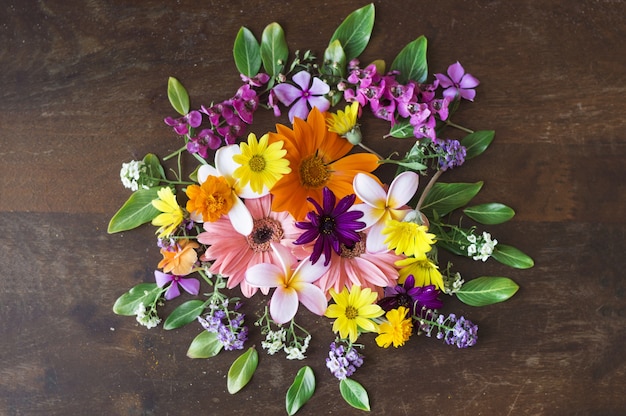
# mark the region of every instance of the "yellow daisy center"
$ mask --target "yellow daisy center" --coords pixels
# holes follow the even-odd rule
[[[303,160],[300,166],[300,179],[303,186],[310,188],[318,188],[326,184],[330,177],[330,173],[326,165],[322,159],[316,155],[315,155]]]
[[[266,162],[264,158],[260,155],[255,155],[250,158],[250,159],[248,164],[252,172],[261,172],[265,169],[266,165]]]
[[[358,310],[354,307],[349,305],[349,306],[346,307],[345,312],[345,317],[348,319],[355,319],[358,315]]]

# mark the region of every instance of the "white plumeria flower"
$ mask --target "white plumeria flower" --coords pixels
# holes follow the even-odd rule
[[[353,186],[356,195],[364,202],[353,206],[354,210],[362,211],[364,215],[360,220],[366,223],[365,229],[369,230],[366,242],[366,247],[369,252],[380,252],[388,249],[384,242],[385,237],[382,233],[386,221],[392,219],[401,221],[411,208],[406,205],[417,192],[419,177],[417,173],[410,171],[405,171],[394,178],[387,192],[375,179],[361,172],[354,177]]]
[[[253,229],[253,217],[243,202],[241,198],[260,198],[269,192],[264,189],[264,193],[257,193],[252,190],[249,185],[245,186],[241,186],[240,181],[233,176],[234,172],[239,166],[233,159],[233,156],[241,153],[240,149],[238,145],[228,145],[217,150],[215,154],[215,167],[207,164],[200,167],[198,171],[198,180],[200,184],[206,181],[209,176],[223,177],[232,189],[234,202],[228,214],[230,220],[234,229],[242,235],[249,235]],[[202,222],[202,217],[196,213],[191,213],[191,218],[197,222]]]

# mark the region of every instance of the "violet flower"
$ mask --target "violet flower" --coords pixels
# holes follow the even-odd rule
[[[163,287],[171,282],[171,283],[164,295],[166,300],[170,300],[179,296],[180,294],[179,286],[183,288],[188,294],[196,295],[199,293],[200,283],[196,278],[188,278],[176,275],[168,274],[155,270],[154,274],[158,287]]]
[[[173,128],[176,133],[180,135],[186,135],[189,131],[189,127],[196,128],[201,124],[202,120],[202,116],[200,112],[195,110],[190,112],[186,115],[182,117],[178,118],[166,117],[164,120],[165,124]]]
[[[385,312],[402,306],[406,307],[411,311],[411,315],[416,316],[421,314],[422,309],[438,309],[443,306],[443,302],[438,298],[439,292],[435,285],[429,285],[422,287],[415,287],[415,280],[412,274],[406,277],[405,282],[394,287],[386,287],[384,291],[384,297],[378,303]]]
[[[305,120],[309,114],[310,108],[317,107],[322,112],[328,111],[331,102],[323,96],[330,91],[330,87],[323,81],[319,78],[315,77],[311,80],[312,76],[308,72],[303,70],[293,75],[292,79],[296,86],[289,83],[281,83],[275,86],[273,90],[278,100],[286,106],[291,106],[288,114],[290,122],[293,122],[295,116]]]
[[[350,247],[361,240],[358,231],[365,227],[366,223],[356,220],[364,216],[362,211],[350,210],[356,198],[355,194],[348,195],[340,200],[335,207],[336,198],[333,192],[325,186],[323,192],[323,207],[310,197],[306,199],[315,206],[317,213],[311,210],[307,215],[308,221],[295,222],[296,227],[305,230],[301,236],[293,244],[305,244],[315,241],[312,253],[310,257],[312,263],[316,263],[323,253],[325,258],[324,267],[330,263],[332,249],[336,254],[341,254],[341,244]]]
[[[443,94],[445,98],[449,98],[453,100],[459,97],[473,102],[476,93],[473,88],[477,87],[479,85],[479,81],[473,76],[465,71],[461,64],[457,60],[457,62],[449,66],[447,72],[447,76],[440,73],[435,75],[440,84],[440,86],[444,88]]]

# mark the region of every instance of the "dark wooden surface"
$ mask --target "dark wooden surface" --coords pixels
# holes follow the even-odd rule
[[[284,394],[301,364],[262,354],[259,369],[246,389],[233,397],[226,392],[226,372],[236,353],[202,361],[185,358],[186,349],[199,328],[145,330],[131,318],[115,316],[110,308],[117,297],[137,283],[148,281],[159,258],[151,227],[116,235],[106,234],[107,221],[129,195],[119,182],[120,163],[154,152],[163,157],[180,145],[161,119],[172,114],[166,95],[167,76],[176,76],[189,89],[194,106],[229,97],[240,84],[231,54],[235,33],[244,24],[258,35],[266,24],[276,20],[284,27],[291,50],[309,48],[320,54],[341,18],[366,2],[346,0],[327,2],[196,1],[4,0],[0,2],[0,233],[0,415],[157,415],[284,414]],[[452,300],[446,308],[465,314],[481,326],[478,346],[460,351],[418,336],[401,349],[381,350],[367,337],[366,364],[354,375],[369,391],[374,415],[623,415],[626,410],[626,318],[624,245],[626,234],[626,137],[624,121],[626,110],[626,7],[623,1],[375,1],[377,16],[373,37],[362,61],[380,58],[390,61],[404,44],[423,34],[429,39],[430,73],[441,72],[457,59],[482,82],[476,102],[465,107],[456,120],[474,129],[495,129],[497,139],[485,154],[447,179],[486,182],[478,202],[502,201],[516,209],[514,221],[490,229],[500,241],[517,246],[535,258],[536,266],[528,271],[511,270],[494,263],[457,262],[465,276],[508,275],[522,286],[510,302],[474,309]],[[360,414],[341,401],[336,380],[325,370],[324,359],[332,334],[326,319],[306,317],[315,338],[306,362],[317,373],[317,392],[300,414]],[[380,140],[385,128],[372,122],[365,140],[382,153],[405,144]],[[260,116],[256,132],[272,129],[272,117]],[[259,312],[263,301],[260,297],[246,306],[249,313]]]

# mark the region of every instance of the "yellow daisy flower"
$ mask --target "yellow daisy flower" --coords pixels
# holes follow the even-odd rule
[[[359,103],[355,100],[352,104],[345,107],[345,111],[338,110],[336,114],[332,113],[326,113],[326,123],[329,131],[334,132],[344,137],[354,129],[356,125],[359,108]]]
[[[395,262],[395,265],[400,268],[398,281],[401,285],[411,273],[415,280],[415,287],[434,285],[440,290],[444,291],[444,284],[442,275],[438,269],[438,266],[428,259],[425,254],[419,256],[406,258]]]
[[[408,222],[391,219],[387,221],[382,233],[387,236],[384,241],[388,248],[394,250],[396,254],[404,254],[407,256],[419,256],[431,250],[432,246],[435,242],[435,235],[428,232],[428,226],[412,222]]]
[[[385,318],[387,320],[379,325],[379,334],[376,338],[376,342],[379,347],[388,348],[392,343],[395,348],[403,345],[411,336],[413,327],[412,318],[407,316],[409,309],[403,306],[387,311]]]
[[[157,191],[158,198],[151,201],[152,205],[158,210],[162,212],[152,220],[152,225],[161,227],[156,231],[159,233],[158,238],[163,238],[168,236],[180,225],[183,220],[183,212],[176,200],[176,198],[170,187],[164,187]]]
[[[329,292],[335,303],[328,306],[324,316],[331,318],[336,318],[333,324],[333,332],[338,333],[342,339],[349,338],[351,343],[356,342],[360,331],[373,332],[377,332],[378,326],[372,319],[382,316],[384,312],[380,306],[375,303],[377,298],[377,293],[373,292],[368,288],[362,289],[357,285],[353,285],[349,292],[346,287],[338,294],[332,287]]]
[[[283,175],[291,172],[288,160],[284,158],[287,152],[282,147],[284,141],[279,141],[269,144],[269,135],[265,134],[258,141],[254,133],[249,134],[247,143],[241,143],[240,146],[241,153],[233,156],[233,161],[241,166],[234,170],[233,176],[240,181],[242,187],[250,183],[250,188],[255,192],[261,194],[264,188],[271,189],[274,185]]]

